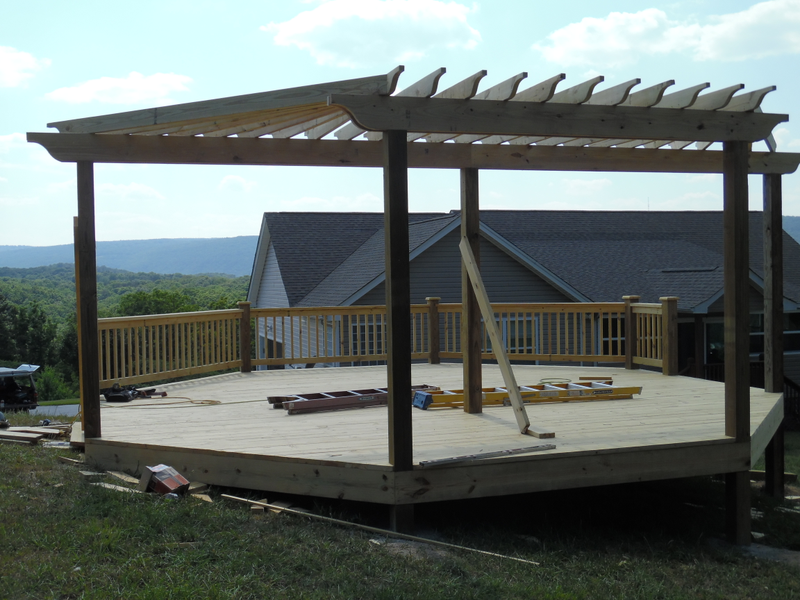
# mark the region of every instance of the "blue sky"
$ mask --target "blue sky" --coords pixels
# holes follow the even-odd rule
[[[481,90],[526,70],[521,89],[562,72],[567,75],[561,89],[601,74],[606,78],[595,90],[640,77],[641,88],[674,78],[676,90],[709,81],[712,90],[743,83],[746,91],[777,85],[761,106],[767,112],[790,114],[792,119],[775,130],[779,151],[800,153],[800,0],[738,1],[698,0],[673,2],[496,0],[492,3],[438,0],[217,1],[141,0],[136,4],[79,0],[75,2],[28,0],[5,10],[0,32],[0,245],[46,245],[70,243],[76,206],[75,165],[55,162],[40,146],[24,142],[27,131],[48,131],[48,122],[387,73],[400,63],[407,67],[398,85],[399,90],[439,67],[447,67],[440,90],[483,68],[489,71]],[[379,169],[96,165],[97,240],[257,235],[263,211],[382,211],[382,175]],[[720,176],[607,174],[599,173],[481,172],[481,207],[503,209],[648,210],[717,210],[722,208],[722,184]],[[409,173],[410,209],[450,211],[459,205],[458,172],[418,170]],[[784,176],[784,215],[800,215],[800,174]],[[761,179],[750,177],[751,209],[761,208]]]

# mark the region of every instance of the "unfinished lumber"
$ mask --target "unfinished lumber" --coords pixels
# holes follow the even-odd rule
[[[529,434],[539,438],[550,438],[555,436],[554,431],[536,427],[531,427],[510,362],[504,348],[501,335],[498,330],[491,305],[472,251],[466,238],[462,238],[459,245],[462,256],[462,263],[466,269],[478,303],[484,318],[484,324],[491,339],[496,357],[507,388],[510,392],[509,397],[521,434]]]
[[[97,482],[89,484],[98,487],[102,487],[102,488],[120,492],[134,493],[138,494],[142,493],[137,489],[126,487],[108,483],[102,482]]]
[[[79,465],[83,465],[85,464],[83,460],[72,459],[72,458],[62,456],[58,456],[57,459],[61,462],[68,464]]]
[[[126,483],[138,485],[139,479],[122,472],[116,471],[108,471],[109,475],[118,479]]]
[[[0,430],[0,440],[24,443],[34,445],[45,435],[40,433],[32,433],[18,432],[6,430]]]
[[[62,433],[61,429],[41,426],[26,427],[16,426],[14,427],[9,427],[6,431],[12,432],[25,433],[41,434],[47,437],[59,437]]]

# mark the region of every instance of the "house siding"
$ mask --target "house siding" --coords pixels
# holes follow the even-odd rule
[[[481,238],[480,254],[481,270],[487,292],[492,302],[571,302],[568,297],[485,238]],[[411,304],[424,304],[426,297],[440,297],[443,303],[461,303],[461,257],[458,245],[461,232],[453,231],[429,249],[410,262]],[[385,301],[385,284],[381,283],[354,303],[360,305],[383,305]]]
[[[757,289],[752,286],[750,286],[749,294],[750,312],[763,312],[763,296]],[[724,294],[708,307],[708,314],[719,314],[724,313]]]
[[[264,308],[287,307],[289,306],[288,298],[282,278],[274,246],[270,243],[268,249],[264,269],[261,276],[260,285],[254,308]]]

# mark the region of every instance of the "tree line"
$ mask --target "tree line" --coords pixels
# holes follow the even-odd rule
[[[36,381],[40,401],[79,397],[77,328],[74,265],[60,264],[26,269],[0,268],[0,366],[16,367],[20,364],[35,364],[41,367]],[[100,267],[97,275],[98,313],[100,317],[145,315],[235,308],[237,302],[245,299],[250,277],[229,277],[217,275],[164,275],[152,273],[136,273]]]

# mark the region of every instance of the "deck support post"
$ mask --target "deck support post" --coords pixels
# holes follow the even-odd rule
[[[247,301],[242,301],[237,303],[238,306],[241,311],[240,322],[240,349],[239,347],[241,365],[240,372],[249,374],[252,370],[251,343],[251,318],[250,313],[251,303]]]
[[[767,446],[765,453],[765,484],[764,491],[769,495],[780,500],[784,500],[784,475],[785,469],[784,446],[784,424],[781,423]]]
[[[85,438],[101,438],[99,351],[97,301],[95,208],[93,162],[77,161],[77,189],[78,211],[76,239],[76,255],[79,259],[79,289],[77,295],[79,302],[77,309],[80,326],[78,331],[81,387],[82,425]]]
[[[414,529],[414,504],[403,504],[401,505],[392,505],[390,508],[390,530],[401,533],[413,533]]]
[[[440,332],[438,307],[441,297],[426,297],[428,309],[428,330],[429,364],[440,364]]]
[[[408,223],[407,132],[400,130],[383,132],[385,251],[385,272],[387,332],[388,431],[389,449],[389,462],[396,471],[412,470],[413,462],[412,410],[411,395],[410,294],[409,241]]]
[[[475,293],[470,283],[467,270],[462,258],[462,304],[461,327],[461,346],[463,366],[464,411],[473,414],[482,412],[482,398],[481,313]],[[469,168],[460,170],[461,196],[461,235],[467,242],[475,258],[478,268],[480,268],[480,245],[479,182],[478,169]]]
[[[678,297],[661,297],[663,326],[662,367],[662,374],[669,376],[677,375],[679,370],[678,365]]]
[[[723,170],[724,192],[723,226],[724,270],[725,406],[725,434],[739,442],[750,442],[749,288],[750,274],[749,255],[748,174],[749,143],[739,141],[730,141],[723,144]],[[746,545],[750,543],[750,497],[749,476],[747,471],[726,474],[726,493],[727,531],[729,539],[736,544]]]
[[[634,314],[632,305],[639,302],[640,296],[635,295],[623,296],[625,307],[625,329],[626,333],[625,350],[625,368],[629,370],[637,368],[633,360],[636,353],[636,348],[638,344],[638,338],[636,318]]]

